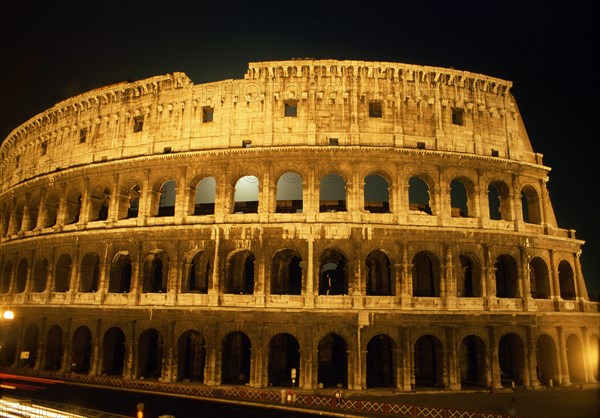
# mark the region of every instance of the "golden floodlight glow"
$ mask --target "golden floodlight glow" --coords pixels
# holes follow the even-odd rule
[[[3,319],[10,320],[14,319],[14,312],[11,310],[5,310],[2,315]]]

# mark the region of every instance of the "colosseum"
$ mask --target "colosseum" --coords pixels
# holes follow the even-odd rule
[[[1,319],[0,371],[37,376],[79,376],[202,386],[295,387],[315,391],[331,388],[359,391],[376,387],[408,392],[424,387],[443,389],[561,386],[597,382],[600,333],[600,304],[589,300],[580,261],[582,242],[572,230],[558,227],[547,188],[550,169],[532,147],[508,80],[452,69],[387,62],[296,59],[251,63],[243,78],[196,84],[183,72],[106,86],[66,99],[15,128],[1,145],[0,229],[0,285],[2,312],[15,314]]]

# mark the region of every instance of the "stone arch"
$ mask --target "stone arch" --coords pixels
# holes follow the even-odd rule
[[[45,291],[46,289],[48,277],[48,260],[44,257],[36,259],[34,264],[33,275],[33,292],[37,292],[39,293]]]
[[[556,344],[552,337],[547,334],[541,334],[537,340],[537,377],[540,382],[545,385],[551,385],[551,381],[556,384],[560,384],[560,377],[558,365],[558,358]]]
[[[9,293],[12,278],[12,274],[13,264],[11,260],[7,260],[4,264],[3,270],[2,273],[2,282],[0,288],[1,293]]]
[[[347,344],[343,337],[335,333],[329,333],[320,340],[318,346],[318,381],[319,385],[325,388],[332,387],[347,387],[348,381],[348,365]]]
[[[458,354],[458,359],[460,375],[461,388],[478,387],[485,387],[487,383],[486,369],[489,368],[486,353],[486,345],[482,338],[476,335],[472,334],[464,337],[459,344]]]
[[[165,252],[161,250],[154,250],[147,255],[144,261],[142,293],[166,293],[168,281],[169,259]]]
[[[435,336],[427,334],[418,338],[414,345],[414,363],[415,385],[418,387],[444,387],[443,376],[443,370],[444,366],[443,357],[443,343]]]
[[[331,173],[323,176],[320,181],[319,186],[319,212],[343,212],[347,211],[346,182],[341,175],[335,173]]]
[[[255,274],[255,256],[250,250],[243,250],[235,252],[228,257],[227,264],[224,293],[237,294],[254,294]]]
[[[302,261],[301,255],[297,251],[290,249],[280,249],[273,255],[271,263],[271,273],[270,294],[279,294],[300,295],[302,288],[302,269],[301,265]]]
[[[9,230],[9,234],[18,234],[22,229],[22,223],[24,215],[24,204],[19,200],[15,205],[14,209],[12,227],[10,232]]]
[[[211,257],[204,251],[197,251],[185,265],[183,272],[183,280],[181,290],[184,293],[201,293],[205,294],[208,292],[209,284],[212,272]]]
[[[363,206],[365,211],[372,213],[390,213],[390,183],[387,178],[380,174],[370,174],[364,178],[364,199]]]
[[[56,263],[55,270],[55,276],[54,287],[53,291],[58,292],[66,292],[69,290],[70,280],[72,265],[72,260],[70,255],[64,252],[58,259]]]
[[[152,193],[151,204],[150,206],[152,210],[151,216],[161,217],[174,216],[175,212],[177,182],[173,179],[168,179],[162,183],[158,189],[156,194]],[[157,199],[156,203],[154,200],[155,196]]]
[[[576,298],[575,283],[573,270],[570,263],[565,260],[561,260],[558,266],[558,274],[560,291],[560,295],[562,299],[569,300],[573,300]]]
[[[137,367],[137,378],[152,379],[159,379],[162,374],[162,368],[164,343],[162,334],[155,328],[148,328],[141,333],[138,340]]]
[[[394,354],[396,347],[395,343],[387,334],[378,334],[371,338],[367,344],[366,363],[366,384],[367,388],[391,388],[396,387],[395,370],[395,366],[396,360]]]
[[[178,338],[178,350],[177,381],[187,381],[204,382],[204,375],[206,359],[206,354],[205,339],[198,331],[192,330],[187,330]]]
[[[92,345],[92,331],[86,326],[80,326],[75,331],[73,335],[71,350],[71,366],[70,371],[74,373],[84,374],[88,374],[91,367]]]
[[[89,221],[104,221],[108,219],[108,215],[111,199],[111,191],[109,186],[98,185],[91,189],[90,194]]]
[[[253,175],[247,175],[238,179],[235,184],[234,201],[233,213],[235,214],[258,213],[259,197],[259,179]]]
[[[292,335],[288,333],[280,333],[273,336],[269,343],[268,362],[268,382],[269,386],[282,387],[288,387],[292,386],[291,371],[294,367],[296,370],[296,383],[300,378],[300,346],[297,339]]]
[[[567,356],[569,375],[570,381],[575,384],[586,383],[586,374],[584,362],[584,355],[581,342],[578,336],[574,334],[570,334],[566,339]]]
[[[192,215],[210,215],[214,214],[215,210],[216,186],[216,181],[214,177],[208,176],[199,180],[194,189],[194,205]]]
[[[33,324],[29,324],[26,329],[23,340],[24,344],[22,351],[27,353],[27,358],[21,360],[19,366],[29,368],[34,368],[36,364],[39,342],[39,331],[37,326]]]
[[[324,250],[320,257],[319,272],[319,295],[343,295],[348,293],[347,260],[342,252],[333,248]]]
[[[541,201],[537,189],[531,185],[525,185],[521,190],[521,204],[523,221],[527,223],[538,224],[542,224]]]
[[[132,273],[132,262],[130,254],[127,252],[118,252],[114,257],[111,265],[108,292],[111,293],[128,293],[131,291]]]
[[[51,189],[47,191],[44,201],[43,213],[42,228],[46,228],[51,227],[56,225],[57,221],[58,210],[60,199],[59,192],[55,189]]]
[[[441,275],[440,262],[437,256],[433,253],[429,251],[421,251],[414,256],[412,262],[412,274],[413,296],[426,297],[440,297],[440,287]]]
[[[498,180],[490,182],[488,186],[489,219],[494,220],[504,220],[508,221],[512,220],[510,205],[510,189],[505,182]]]
[[[475,255],[468,253],[463,253],[458,256],[459,271],[457,275],[457,291],[459,297],[483,297],[481,264]]]
[[[530,261],[529,266],[531,293],[533,298],[544,299],[550,299],[550,280],[549,271],[546,263],[541,257],[533,257]]]
[[[79,187],[75,186],[68,189],[65,194],[64,221],[64,225],[66,225],[78,223],[80,218],[82,205],[82,193]]]
[[[126,357],[126,338],[124,333],[119,327],[110,327],[104,334],[102,341],[102,362],[101,371],[103,375],[114,376],[122,376]]]
[[[430,183],[422,176],[416,175],[409,178],[408,186],[409,210],[430,214],[432,214],[430,190]]]
[[[302,213],[303,209],[303,179],[301,175],[296,172],[289,171],[282,174],[279,178],[276,185],[276,207],[275,209],[276,213]]]
[[[121,188],[119,199],[118,220],[137,218],[139,214],[140,201],[141,197],[141,185],[139,181],[135,179],[131,179],[124,182]]]
[[[474,187],[470,179],[463,177],[455,177],[450,184],[450,195],[451,217],[470,217],[474,211]]]
[[[386,253],[381,250],[377,249],[369,253],[366,259],[366,270],[367,274],[366,283],[366,292],[367,296],[392,296],[394,292],[392,276],[392,265]]]
[[[50,370],[57,371],[61,369],[63,350],[63,329],[58,325],[52,325],[49,329],[46,338],[44,362],[42,369],[45,370]]]
[[[512,256],[506,254],[502,254],[497,257],[494,266],[495,270],[496,296],[499,298],[519,298],[518,279],[518,268],[517,263]]]
[[[37,226],[40,208],[40,204],[41,200],[40,192],[36,190],[36,191],[31,193],[27,203],[28,215],[28,221],[24,226],[24,230],[29,231],[33,230]]]
[[[501,384],[504,386],[510,387],[513,382],[517,385],[523,385],[525,381],[525,367],[524,346],[520,337],[514,333],[509,333],[501,337],[499,343],[498,354],[500,370]]]
[[[100,276],[100,258],[98,254],[94,252],[89,252],[83,257],[80,269],[79,292],[96,292],[98,288]]]
[[[251,344],[250,340],[246,334],[239,331],[227,334],[222,342],[221,384],[245,385],[250,382],[251,359]]]
[[[19,263],[17,268],[14,293],[21,293],[25,292],[27,283],[27,279],[29,270],[29,263],[27,258],[22,258]]]

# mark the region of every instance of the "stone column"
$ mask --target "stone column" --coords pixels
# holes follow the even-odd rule
[[[123,372],[123,376],[125,380],[129,380],[137,378],[137,364],[134,362],[137,358],[138,345],[137,340],[137,336],[135,331],[136,325],[136,320],[129,322],[129,329],[125,331],[126,337],[126,343],[124,357]]]
[[[580,301],[589,300],[589,298],[581,266],[580,259],[581,255],[581,251],[578,251],[575,255],[575,286],[577,299]]]
[[[448,379],[445,385],[451,390],[461,390],[460,379],[460,375],[457,358],[456,335],[456,327],[452,326],[450,327],[446,327],[446,340],[447,340],[445,353],[447,353],[446,362],[448,369]]]
[[[592,359],[595,354],[596,357],[599,353],[592,353],[590,348],[589,339],[588,326],[581,326],[582,337],[582,341],[583,361],[585,373],[585,379],[586,383],[594,382],[593,372],[592,368],[593,364]]]
[[[558,348],[559,352],[558,361],[560,380],[561,385],[566,386],[571,384],[569,372],[569,367],[568,360],[566,343],[562,325],[557,327],[558,336],[558,340],[559,346]]]
[[[206,355],[204,375],[204,384],[211,386],[217,385],[220,381],[220,379],[217,379],[217,369],[218,371],[217,362],[217,351],[214,343],[210,342],[211,343],[206,343],[205,350],[206,348]]]
[[[493,388],[502,388],[500,369],[498,353],[499,349],[499,330],[492,326],[488,327],[489,333],[489,349],[488,354],[490,358],[491,372],[491,383]]]
[[[528,326],[526,330],[527,332],[527,336],[525,353],[525,357],[529,366],[527,373],[529,376],[530,386],[535,389],[542,387],[538,379],[537,372],[538,367],[537,362],[536,340],[535,339],[534,327]]]

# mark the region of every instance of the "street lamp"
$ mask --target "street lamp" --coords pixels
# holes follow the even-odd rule
[[[4,350],[3,352],[4,344],[4,328],[3,324],[5,320],[12,321],[14,318],[14,313],[9,307],[9,309],[2,311],[2,315],[0,317],[0,366],[2,366],[4,362]]]

